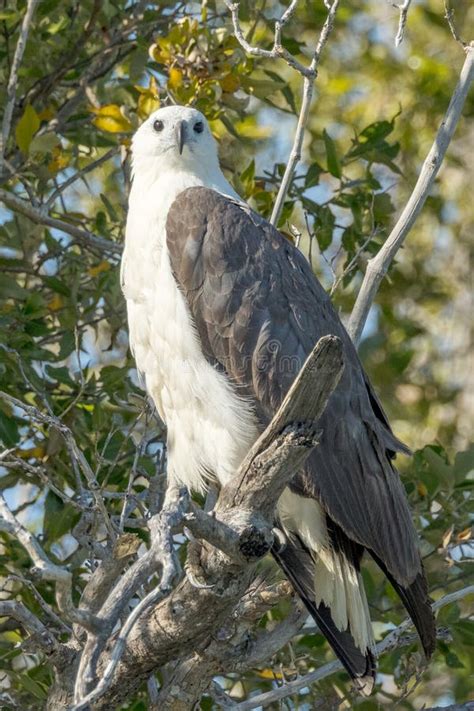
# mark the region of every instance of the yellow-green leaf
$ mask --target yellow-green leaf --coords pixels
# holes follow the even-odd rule
[[[238,77],[234,74],[229,73],[223,77],[219,81],[221,87],[223,91],[229,93],[233,93],[239,89],[240,85],[240,81]]]
[[[38,115],[34,108],[29,103],[25,108],[25,110],[16,127],[15,133],[17,145],[24,154],[28,154],[29,147],[33,138],[40,126],[40,120]]]
[[[122,108],[115,104],[110,104],[102,106],[98,109],[94,108],[91,109],[96,115],[92,122],[96,127],[106,132],[117,133],[127,132],[132,130],[132,125],[129,119],[124,114]]]
[[[154,77],[150,77],[149,87],[135,86],[140,95],[139,96],[137,104],[137,112],[140,118],[144,120],[152,113],[160,107],[159,88],[157,83]]]
[[[169,72],[168,86],[172,91],[178,88],[182,85],[183,81],[183,75],[181,71],[175,67],[172,67]]]

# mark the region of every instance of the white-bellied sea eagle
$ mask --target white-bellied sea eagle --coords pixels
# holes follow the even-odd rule
[[[395,588],[418,630],[427,657],[435,645],[435,628],[415,532],[404,490],[393,462],[395,453],[408,450],[394,435],[352,343],[328,297],[302,254],[281,234],[240,199],[220,170],[216,145],[204,115],[192,108],[172,106],[158,110],[145,121],[133,137],[133,172],[122,269],[122,285],[127,304],[131,348],[147,390],[167,428],[169,481],[202,492],[211,479],[223,484],[234,474],[256,438],[269,422],[319,337],[332,333],[343,341],[345,369],[320,421],[321,437],[302,471],[297,472],[278,502],[275,524],[285,530],[287,545],[273,554],[361,692],[371,693],[375,675],[372,628],[359,564],[367,550]]]

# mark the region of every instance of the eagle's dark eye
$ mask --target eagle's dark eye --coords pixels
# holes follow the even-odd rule
[[[199,121],[194,126],[194,131],[197,133],[202,133],[204,129],[204,125],[203,122]]]
[[[164,125],[163,121],[159,120],[155,120],[153,124],[153,129],[157,132],[163,131]]]

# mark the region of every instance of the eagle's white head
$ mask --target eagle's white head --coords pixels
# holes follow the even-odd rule
[[[174,172],[202,174],[209,174],[220,171],[216,143],[212,135],[207,121],[203,114],[194,108],[179,106],[170,106],[157,110],[142,124],[133,137],[132,146],[134,175],[144,170],[149,173],[150,169],[157,177]]]

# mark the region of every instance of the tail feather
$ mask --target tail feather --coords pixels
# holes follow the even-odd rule
[[[331,613],[331,609],[323,602],[316,602],[314,588],[315,576],[314,578],[315,567],[313,558],[309,550],[297,536],[290,534],[287,546],[282,551],[273,551],[274,557],[294,587],[321,631],[325,636],[336,654],[354,682],[355,686],[360,693],[368,696],[371,692],[375,683],[376,665],[374,656],[371,650],[367,648],[364,653],[356,644],[350,630],[350,626],[341,631],[336,624]]]
[[[419,635],[425,654],[428,659],[432,656],[436,646],[436,627],[435,620],[430,601],[427,582],[422,564],[420,572],[409,586],[405,587],[398,583],[383,563],[373,551],[369,551],[377,564],[385,574],[396,591],[413,622]]]

